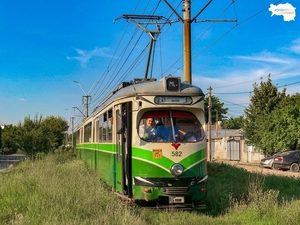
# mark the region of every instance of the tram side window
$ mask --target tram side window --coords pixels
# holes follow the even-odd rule
[[[83,143],[84,142],[83,135],[84,135],[83,128],[81,128],[80,131],[80,143]]]
[[[102,113],[99,117],[99,142],[102,142],[103,140],[103,115]]]
[[[198,142],[204,139],[204,134],[203,127],[202,125],[194,114],[190,112],[177,110],[161,110],[159,111],[149,111],[143,114],[141,119],[138,124],[138,134],[141,139],[147,142],[185,142]]]
[[[112,110],[108,110],[110,111],[104,113],[100,115],[99,120],[99,141],[102,142],[111,142],[112,140],[112,118],[113,120],[112,114]]]
[[[113,119],[112,114],[112,110],[111,108],[108,112],[107,128],[107,141],[110,142],[112,141],[112,129]]]
[[[94,128],[94,138],[95,142],[99,142],[99,133],[98,135],[99,129],[99,120],[96,120]]]
[[[106,142],[107,140],[107,114],[106,111],[103,115],[103,132],[102,136],[103,138],[103,142]]]
[[[91,133],[92,129],[91,131],[92,127],[92,122],[88,123],[88,124],[84,126],[84,141],[85,143],[90,142],[91,142],[92,132]]]
[[[80,141],[80,131],[79,129],[76,133],[76,144],[82,143]]]

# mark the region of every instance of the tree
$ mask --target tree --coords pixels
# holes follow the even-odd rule
[[[48,116],[46,119],[42,120],[41,124],[41,128],[43,135],[47,136],[47,138],[49,142],[49,151],[52,151],[62,145],[65,137],[65,132],[67,131],[68,127],[68,122],[64,119],[62,117]]]
[[[212,123],[215,123],[218,116],[218,121],[221,121],[224,117],[225,113],[226,115],[228,111],[228,108],[224,108],[224,103],[221,103],[218,97],[214,96],[211,96],[212,108],[212,113],[211,115],[212,119]],[[205,113],[206,123],[208,122],[208,113],[209,97],[206,97],[204,100]]]
[[[2,130],[2,145],[0,146],[0,150],[2,147],[2,151],[6,153],[13,153],[17,152],[18,149],[16,141],[16,127],[12,125],[4,125],[4,127]]]
[[[279,105],[282,100],[286,97],[285,93],[285,89],[281,92],[278,91],[277,87],[273,85],[269,73],[267,82],[261,81],[260,86],[254,83],[253,88],[253,95],[250,99],[250,103],[248,107],[245,111],[245,121],[243,125],[243,135],[247,140],[246,144],[251,144],[263,150],[264,153],[274,150],[268,149],[267,148],[266,142],[269,142],[268,133],[272,132],[273,128],[268,121],[271,120],[270,115]]]
[[[243,126],[244,122],[244,120],[245,120],[243,116],[238,116],[240,117],[236,117],[234,118],[232,117],[227,120],[223,120],[221,124],[221,127],[224,129],[239,129]]]
[[[272,111],[272,113],[267,116],[264,124],[265,124],[264,136],[267,137],[263,141],[261,145],[266,149],[274,150],[274,152],[288,150],[300,149],[300,94],[298,93],[293,95],[289,95],[281,101],[276,109]]]
[[[32,120],[29,116],[24,118],[24,122],[18,124],[17,129],[17,141],[18,147],[24,151],[28,155],[34,158],[37,152],[42,152],[47,153],[54,150],[61,145],[62,145],[65,133],[68,127],[68,122],[64,119],[60,117],[49,116],[44,120],[41,115],[39,118],[37,114]]]
[[[32,157],[38,152],[42,151],[42,150],[45,145],[43,136],[40,132],[39,130],[41,121],[42,120],[42,116],[38,117],[38,115],[37,115],[32,119],[28,116],[24,118],[24,122],[19,122],[17,126],[17,135],[16,135],[18,147],[26,154]]]

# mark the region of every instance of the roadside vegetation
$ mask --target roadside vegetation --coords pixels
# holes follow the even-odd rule
[[[208,112],[211,111],[211,122],[214,124],[221,121],[221,125],[222,129],[241,129],[243,137],[246,141],[246,144],[254,146],[265,155],[272,155],[277,152],[281,152],[291,150],[300,149],[300,94],[296,93],[291,95],[286,94],[286,88],[283,88],[280,92],[278,85],[273,84],[270,73],[266,82],[262,80],[258,83],[253,83],[253,90],[250,94],[250,103],[245,109],[243,115],[236,117],[227,118],[228,108],[224,108],[224,104],[217,96],[208,96],[204,99],[206,122],[208,122],[209,117]],[[211,109],[208,107],[210,100],[212,105]]]
[[[117,197],[111,193],[111,189],[102,182],[94,171],[89,170],[85,164],[74,156],[74,149],[66,148],[67,143],[74,143],[73,135],[69,135],[66,141],[67,121],[60,117],[49,116],[44,119],[36,115],[33,119],[29,116],[17,125],[7,125],[0,129],[0,149],[2,153],[7,154],[19,152],[27,155],[27,159],[15,167],[2,170],[0,174],[0,224],[24,224],[28,225],[43,224],[113,224],[152,225],[197,224],[300,224],[300,179],[295,177],[280,177],[273,175],[264,175],[260,173],[250,173],[243,169],[220,163],[208,162],[208,184],[207,209],[199,212],[195,211],[187,212],[172,210],[152,210],[131,206],[127,206]],[[273,85],[269,75],[268,81],[253,85],[254,89],[249,106],[245,111],[245,115],[235,119],[226,119],[224,115],[228,109],[223,107],[224,103],[220,102],[218,98],[212,98],[213,106],[217,116],[211,118],[213,122],[220,119],[224,121],[224,128],[242,128],[247,143],[253,145],[266,154],[300,147],[300,94],[290,95],[285,95],[285,89],[281,92]],[[205,99],[206,106],[209,100]]]
[[[41,116],[36,115],[32,118],[29,116],[25,117],[23,122],[20,122],[16,125],[5,125],[2,130],[0,126],[0,152],[3,154],[24,153],[33,160],[37,154],[43,153],[47,153],[52,152],[60,146],[67,145],[66,140],[66,132],[68,128],[68,122],[64,118],[57,116],[47,116],[45,119]]]
[[[27,159],[18,166],[0,173],[0,224],[93,224],[135,224],[139,225],[148,224],[159,225],[164,224],[168,225],[179,224],[300,224],[299,210],[300,206],[300,180],[293,177],[264,176],[259,173],[250,173],[243,169],[220,163],[208,163],[209,178],[208,187],[207,210],[199,212],[152,210],[125,205],[119,198],[112,194],[111,190],[101,181],[95,172],[88,169],[83,162],[75,158],[73,152],[57,151],[55,153],[46,155],[40,154],[38,159],[34,161]]]

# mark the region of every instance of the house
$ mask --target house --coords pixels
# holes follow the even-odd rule
[[[225,161],[253,162],[259,162],[264,156],[260,151],[256,150],[254,146],[249,146],[245,144],[244,138],[241,133],[242,129],[223,129],[219,127],[216,127],[212,125],[211,130],[207,129],[207,157],[208,161],[220,160]],[[210,138],[211,135],[211,140]]]

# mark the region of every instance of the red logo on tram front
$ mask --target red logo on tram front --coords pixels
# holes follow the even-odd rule
[[[179,143],[172,143],[172,145],[175,149],[176,151],[178,148],[181,144]]]

